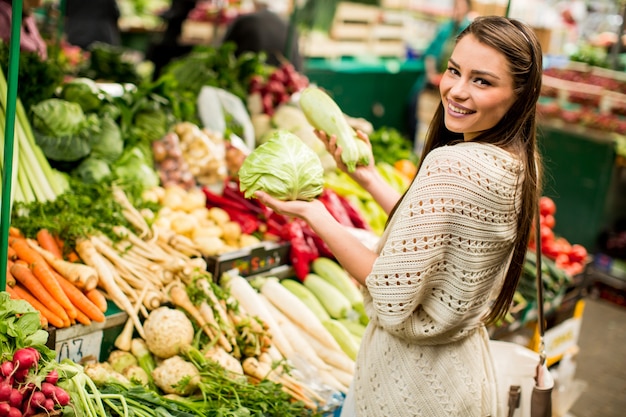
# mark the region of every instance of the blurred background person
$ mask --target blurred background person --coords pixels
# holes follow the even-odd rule
[[[66,39],[69,44],[77,46],[84,50],[88,50],[92,43],[96,42],[100,42],[112,45],[121,45],[121,35],[118,23],[120,15],[120,11],[116,0],[66,0],[65,11],[65,29]]]
[[[153,78],[157,79],[163,68],[173,59],[189,53],[192,49],[192,45],[184,45],[180,43],[180,37],[182,33],[182,27],[189,14],[196,6],[197,0],[173,0],[169,9],[159,16],[167,23],[164,32],[156,41],[151,43],[148,48],[146,54],[146,59],[150,61],[154,64],[154,71]]]
[[[35,18],[33,14],[34,10],[41,5],[41,0],[24,0],[22,4],[22,17],[20,37],[20,48],[22,51],[35,52],[43,59],[47,59],[47,46],[41,35]],[[8,43],[10,41],[12,24],[12,0],[0,0],[0,39],[4,42]]]
[[[297,71],[302,71],[303,61],[299,50],[298,33],[295,28],[290,28],[290,22],[278,14],[272,9],[272,2],[268,0],[254,0],[254,12],[239,15],[229,26],[223,38],[223,42],[233,41],[237,46],[236,55],[246,51],[257,52],[265,52],[267,57],[266,62],[270,65],[278,67],[285,60],[290,61]]]

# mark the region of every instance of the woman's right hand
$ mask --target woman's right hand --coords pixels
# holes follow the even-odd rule
[[[338,145],[336,135],[329,135],[325,132],[320,130],[314,130],[314,132],[319,139],[324,143],[326,149],[333,157],[338,168],[349,175],[353,180],[365,188],[371,181],[374,175],[378,173],[375,167],[375,163],[373,155],[371,152],[371,144],[367,135],[363,132],[359,130],[355,130],[359,139],[367,143],[370,152],[368,165],[357,165],[355,171],[351,172],[348,171],[347,167],[342,160],[342,148]]]

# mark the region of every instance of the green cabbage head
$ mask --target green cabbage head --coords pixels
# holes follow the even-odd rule
[[[239,170],[240,189],[246,198],[251,197],[257,191],[263,191],[280,200],[311,200],[318,196],[323,191],[324,179],[324,170],[318,155],[297,136],[287,130],[277,130],[269,136],[266,142],[257,147],[247,156]]]

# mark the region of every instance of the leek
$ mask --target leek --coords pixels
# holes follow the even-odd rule
[[[16,120],[14,132],[14,139],[12,183],[12,191],[11,202],[17,201],[26,203],[36,201],[54,201],[56,197],[69,189],[68,183],[62,175],[51,167],[42,150],[36,143],[32,129],[21,101],[17,98],[16,107]],[[0,114],[6,114],[8,85],[4,74],[0,68]],[[6,119],[0,116],[0,132],[4,135]]]

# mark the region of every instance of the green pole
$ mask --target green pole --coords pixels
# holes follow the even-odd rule
[[[3,292],[6,288],[6,275],[8,260],[8,234],[9,230],[12,201],[11,195],[14,142],[14,132],[15,128],[17,95],[20,47],[20,37],[22,17],[22,0],[13,0],[12,5],[12,22],[9,55],[9,60],[7,82],[7,89],[6,122],[4,144],[4,155],[2,179],[2,194],[0,208],[0,237],[2,244],[0,244],[0,288]]]
[[[66,7],[66,0],[60,0],[59,5],[58,15],[57,28],[57,39],[56,37],[57,46],[60,47],[61,40],[63,37],[64,32],[64,28]]]

